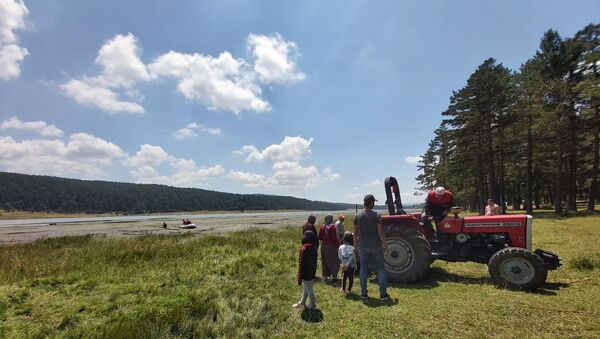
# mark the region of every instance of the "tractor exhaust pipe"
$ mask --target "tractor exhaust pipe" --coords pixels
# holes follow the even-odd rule
[[[395,178],[390,176],[385,179],[386,204],[388,208],[389,215],[398,215],[407,214],[403,209],[400,193],[397,181]],[[392,191],[394,195],[392,198]]]

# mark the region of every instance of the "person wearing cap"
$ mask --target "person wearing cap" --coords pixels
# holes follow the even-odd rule
[[[344,214],[340,214],[338,217],[338,219],[335,224],[336,232],[338,239],[339,243],[342,244],[344,243],[344,235],[345,231],[344,226],[343,224],[345,219],[345,215]]]
[[[428,193],[425,203],[424,212],[422,219],[424,225],[431,234],[435,234],[433,228],[432,221],[435,221],[436,227],[446,216],[454,204],[453,193],[441,186],[439,186]]]
[[[311,214],[308,218],[307,222],[303,225],[302,229],[302,233],[305,234],[306,231],[312,231],[316,236],[318,233],[315,226],[316,221],[316,217],[315,216]],[[315,242],[313,244],[317,250],[319,245],[319,240],[315,237],[313,241]]]
[[[360,282],[362,297],[363,301],[368,298],[367,281],[369,272],[368,269],[369,264],[373,264],[378,277],[379,289],[381,300],[388,300],[389,296],[387,293],[387,275],[385,269],[384,255],[387,251],[387,244],[383,228],[381,215],[373,210],[375,201],[377,201],[373,195],[369,194],[364,197],[364,210],[358,213],[354,220],[354,235],[355,247],[359,254],[360,262]]]

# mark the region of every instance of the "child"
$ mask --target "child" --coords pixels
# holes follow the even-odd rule
[[[306,307],[306,302],[309,297],[310,303],[307,309],[316,309],[316,306],[313,285],[317,267],[317,251],[314,245],[316,238],[316,234],[310,230],[305,232],[302,241],[302,246],[299,255],[299,264],[297,276],[298,285],[303,285],[303,293],[301,301],[291,306],[295,308]]]
[[[338,255],[341,262],[343,266],[343,272],[342,287],[340,291],[347,294],[351,293],[351,291],[353,284],[354,273],[356,268],[355,250],[353,244],[353,234],[350,232],[345,232],[343,238],[344,244],[339,247],[338,251]],[[346,283],[348,279],[348,288],[346,291]]]

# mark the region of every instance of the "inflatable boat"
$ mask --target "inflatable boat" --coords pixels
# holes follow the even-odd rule
[[[191,223],[192,224],[183,224],[178,227],[181,229],[195,229],[197,226],[195,224]]]

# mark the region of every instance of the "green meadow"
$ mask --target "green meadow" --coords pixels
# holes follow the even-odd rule
[[[308,337],[388,337],[523,338],[591,338],[600,336],[600,214],[563,217],[540,215],[534,219],[534,246],[557,252],[561,256],[563,265],[559,270],[550,272],[544,289],[531,293],[501,289],[492,284],[485,265],[470,263],[449,263],[436,261],[426,278],[415,284],[391,284],[388,290],[393,299],[384,303],[374,298],[363,304],[357,278],[353,295],[346,297],[339,292],[339,287],[317,281],[315,289],[319,311],[291,309],[302,293],[295,279],[302,220],[281,230],[262,230],[194,236],[190,234],[115,238],[101,237],[70,237],[40,240],[32,243],[0,247],[0,337],[5,338],[103,338]],[[376,282],[370,281],[370,295],[377,295]]]

